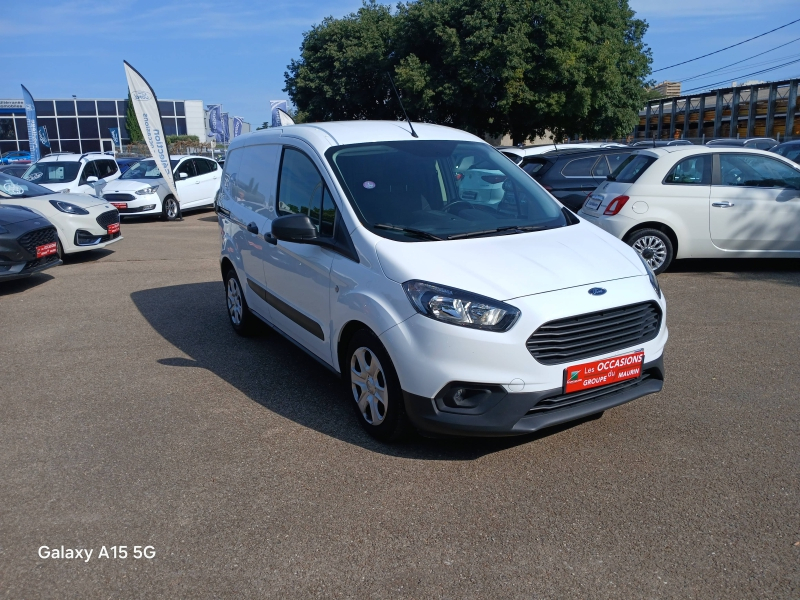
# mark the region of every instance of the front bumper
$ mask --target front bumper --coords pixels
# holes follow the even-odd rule
[[[52,255],[37,259],[33,259],[22,263],[10,264],[12,263],[0,263],[0,281],[5,281],[23,278],[45,270],[63,264],[57,254]]]
[[[479,414],[472,414],[443,406],[440,396],[432,399],[404,392],[405,407],[408,417],[419,431],[433,435],[502,436],[522,435],[596,414],[646,395],[662,391],[664,377],[663,356],[644,364],[642,376],[638,379],[567,395],[559,388],[535,392],[499,394],[489,409]]]
[[[103,199],[110,203],[117,209],[121,216],[144,216],[158,214],[162,213],[162,201],[157,193],[146,195],[115,193],[103,195]]]

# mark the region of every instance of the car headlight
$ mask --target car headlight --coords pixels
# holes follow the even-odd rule
[[[136,195],[148,195],[153,194],[157,192],[159,185],[154,185],[156,186],[153,186],[141,189],[135,192]]]
[[[658,282],[657,277],[645,258],[644,258],[637,251],[636,254],[640,259],[647,271],[648,276],[651,284],[658,297],[661,298],[660,286]]]
[[[50,204],[54,206],[58,210],[64,213],[76,215],[85,215],[90,212],[76,205],[67,202],[56,200],[49,200]]]
[[[461,290],[437,285],[417,280],[411,280],[403,284],[403,289],[414,307],[420,314],[442,322],[477,329],[500,332],[509,331],[521,314],[519,309],[499,301]]]

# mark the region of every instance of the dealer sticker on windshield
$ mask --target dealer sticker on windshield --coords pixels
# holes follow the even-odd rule
[[[565,373],[564,393],[566,394],[612,384],[639,377],[644,363],[644,350],[609,358],[583,363],[567,367]]]
[[[591,196],[585,203],[584,208],[591,210],[596,210],[600,206],[602,202],[602,198],[595,196]]]

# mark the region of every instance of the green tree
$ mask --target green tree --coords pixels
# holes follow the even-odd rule
[[[126,127],[128,134],[131,143],[136,143],[144,140],[133,105],[130,93],[129,91],[128,97],[126,117]]]
[[[300,59],[292,62],[286,75],[286,89],[300,113],[315,121],[339,118],[400,118],[401,112],[391,97],[384,71],[392,70],[411,118],[450,125],[480,134],[511,134],[516,142],[550,131],[557,137],[578,134],[592,138],[626,135],[638,121],[638,112],[644,102],[645,79],[650,71],[651,55],[642,38],[648,25],[635,17],[626,0],[421,0],[398,6],[395,13],[371,0],[358,11],[342,19],[328,18],[305,35]]]
[[[264,122],[263,122],[261,126],[257,127],[256,130],[261,130],[269,128],[271,125],[271,123],[266,121]]]

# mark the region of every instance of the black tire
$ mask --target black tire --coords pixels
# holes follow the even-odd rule
[[[662,231],[655,229],[643,229],[634,232],[627,237],[625,241],[632,247],[648,262],[655,273],[657,275],[665,271],[670,265],[674,258],[674,251],[672,242],[667,234]]]
[[[243,289],[234,268],[230,267],[226,272],[223,279],[225,288],[226,300],[226,307],[230,322],[235,332],[241,336],[246,337],[250,337],[254,335],[258,332],[258,319],[252,314],[247,305]]]
[[[359,422],[369,435],[381,441],[387,442],[399,440],[406,436],[410,429],[401,388],[397,374],[387,351],[374,333],[366,329],[362,329],[355,333],[350,342],[344,364],[345,369],[344,378],[351,402]],[[359,377],[359,372],[363,372],[364,377]]]
[[[167,196],[162,203],[162,219],[169,221],[174,221],[178,219],[180,215],[180,211],[176,199],[172,196]]]
[[[61,243],[59,238],[57,238],[57,254],[60,260],[64,261],[65,260],[65,256],[62,244]]]

